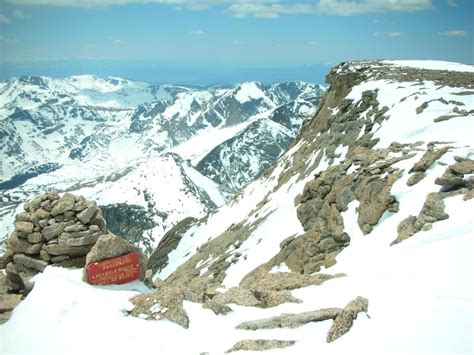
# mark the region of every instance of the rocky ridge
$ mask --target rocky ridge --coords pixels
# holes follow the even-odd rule
[[[421,230],[429,230],[434,222],[450,217],[444,211],[443,199],[463,195],[465,200],[472,198],[472,146],[467,145],[467,135],[454,139],[459,132],[453,118],[467,123],[472,116],[473,105],[464,97],[466,92],[473,89],[473,73],[450,72],[399,67],[378,61],[341,64],[328,75],[327,80],[331,85],[313,118],[304,122],[302,129],[293,145],[258,181],[248,186],[231,203],[205,218],[167,236],[173,243],[173,249],[156,250],[160,263],[152,256],[151,261],[166,285],[186,285],[187,289],[199,288],[205,296],[197,298],[217,314],[227,314],[230,310],[221,304],[234,303],[256,307],[274,306],[286,302],[299,302],[287,291],[308,286],[301,276],[292,288],[284,289],[285,273],[275,273],[274,269],[287,268],[290,275],[316,276],[315,272],[334,266],[340,253],[351,244],[351,235],[357,232],[347,229],[347,214],[354,210],[357,229],[369,239],[382,222],[392,217],[391,223],[398,227],[399,242]],[[389,135],[401,118],[397,108],[407,106],[405,115],[417,119],[412,135],[396,137]],[[272,236],[268,235],[269,226],[281,221],[279,211],[293,208],[300,226],[272,230]],[[422,206],[419,216],[406,218],[407,200],[401,191],[423,197],[414,197],[413,206]],[[442,111],[465,112],[449,119],[439,119],[439,109],[430,110],[430,106],[439,102],[445,106]],[[346,326],[335,325],[328,336],[328,341],[333,341],[345,332]],[[255,251],[271,247],[275,254],[264,253],[269,259],[258,258]],[[342,323],[349,324],[353,317],[349,311],[340,317]],[[192,250],[186,246],[191,238],[200,245]],[[446,96],[444,100],[430,100],[433,94]],[[264,281],[274,278],[275,289]],[[283,223],[294,223],[289,214],[281,214],[289,219]],[[450,164],[445,173],[441,171],[446,164]],[[443,123],[441,132],[435,127]],[[175,262],[181,258],[185,258],[185,262]],[[420,104],[426,108],[419,111]],[[147,305],[140,310],[146,312]]]

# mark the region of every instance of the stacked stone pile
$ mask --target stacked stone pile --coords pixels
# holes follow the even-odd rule
[[[10,292],[18,292],[29,289],[29,279],[34,275],[42,271],[50,264],[66,267],[83,267],[85,263],[85,257],[102,234],[107,234],[106,223],[101,211],[97,206],[96,202],[87,200],[83,197],[66,193],[61,196],[57,193],[50,192],[31,200],[24,205],[24,211],[16,216],[15,230],[7,241],[7,250],[3,258],[3,266],[6,266],[7,282]]]

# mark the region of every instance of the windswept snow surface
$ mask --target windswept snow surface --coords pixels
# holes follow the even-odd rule
[[[419,69],[438,70],[443,70],[465,72],[474,72],[474,66],[460,63],[448,62],[444,61],[426,60],[386,60],[382,63],[390,64],[402,67],[410,67]]]

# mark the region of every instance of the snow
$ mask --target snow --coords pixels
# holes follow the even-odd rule
[[[215,128],[208,128],[201,131],[185,142],[169,150],[180,155],[183,159],[190,160],[193,165],[195,165],[207,155],[212,149],[240,133],[258,118],[251,118],[244,122],[236,125],[217,129]]]
[[[259,87],[258,87],[256,82],[248,82],[241,84],[238,91],[235,96],[235,97],[240,103],[244,103],[252,100],[261,99],[259,98],[264,99],[265,95]]]
[[[442,61],[428,60],[386,60],[381,62],[402,67],[410,67],[419,69],[438,70],[443,70],[463,72],[474,72],[474,66],[458,63]]]
[[[375,137],[381,139],[375,147],[385,147],[396,141],[403,143],[422,141],[450,141],[469,144],[471,142],[474,129],[474,120],[470,119],[473,115],[455,117],[445,121],[434,123],[434,119],[446,114],[450,114],[457,105],[452,102],[460,102],[463,110],[469,111],[474,109],[474,105],[471,97],[457,95],[455,94],[466,90],[462,88],[455,88],[438,85],[432,82],[424,82],[423,87],[415,86],[409,86],[401,88],[399,83],[380,80],[361,83],[352,89],[347,98],[356,101],[360,100],[364,91],[378,89],[377,99],[380,107],[387,106],[390,110],[384,115],[389,117],[375,133]],[[420,106],[427,101],[429,106],[418,115],[415,109]],[[448,106],[438,101],[440,97],[448,102]]]
[[[201,187],[205,191],[206,191],[211,199],[216,205],[218,207],[222,206],[226,202],[218,186],[214,181],[207,177],[203,175],[193,168],[188,164],[184,164],[183,167],[186,175],[193,181],[195,185]]]

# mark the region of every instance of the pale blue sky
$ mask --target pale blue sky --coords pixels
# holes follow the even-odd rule
[[[330,66],[342,61],[376,58],[405,59],[434,59],[473,63],[473,2],[469,0],[311,0],[280,1],[274,0],[199,0],[0,0],[0,74],[2,78],[27,74],[42,74],[56,76],[89,73],[121,76],[154,82],[209,83],[254,79],[268,81],[299,79],[322,80],[322,74]]]

